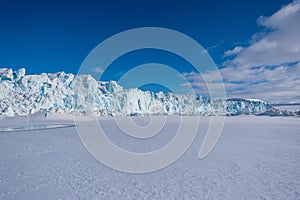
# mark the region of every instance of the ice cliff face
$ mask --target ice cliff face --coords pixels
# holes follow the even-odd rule
[[[91,115],[110,115],[114,116],[141,115],[157,115],[161,114],[170,115],[176,114],[185,115],[231,115],[248,114],[289,115],[294,115],[294,113],[280,111],[274,108],[265,102],[260,100],[232,99],[227,100],[206,98],[200,96],[186,95],[155,93],[142,91],[138,89],[124,89],[114,81],[104,82],[97,81],[89,75],[81,75],[77,76],[61,72],[53,74],[25,75],[25,69],[20,69],[16,71],[4,68],[0,70],[0,116],[30,115],[41,110],[46,110],[51,112],[80,114]]]

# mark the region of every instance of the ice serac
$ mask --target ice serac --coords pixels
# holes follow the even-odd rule
[[[206,98],[201,96],[172,94],[172,93],[165,94],[161,92],[157,93],[146,91],[142,91],[136,88],[130,89],[125,89],[119,85],[114,81],[105,82],[97,81],[90,75],[75,75],[62,72],[51,74],[44,73],[39,75],[25,75],[25,69],[15,70],[4,68],[0,70],[0,116],[5,116],[28,115],[43,110],[59,113],[68,113],[88,115],[105,115],[118,116],[141,115],[172,115],[176,114],[183,115],[238,115],[242,114],[269,115],[295,115],[295,113],[281,111],[276,109],[265,102],[260,100],[246,99],[220,99]]]

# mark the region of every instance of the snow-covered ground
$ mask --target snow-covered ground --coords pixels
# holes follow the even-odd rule
[[[299,105],[295,105],[291,104],[293,105],[287,105],[273,106],[276,108],[280,110],[282,110],[295,111],[300,110],[300,103]]]
[[[287,117],[243,116],[227,117],[223,132],[217,144],[211,153],[204,160],[199,160],[197,156],[211,117],[203,116],[200,119],[200,127],[197,136],[190,149],[178,160],[167,168],[148,174],[131,174],[119,172],[111,169],[102,164],[92,157],[81,143],[75,127],[69,127],[53,129],[10,132],[0,132],[0,199],[157,199],[281,199],[300,199],[300,118]],[[121,132],[114,122],[113,117],[99,117],[100,124],[109,133],[108,137],[117,145],[130,151],[143,152],[151,151],[163,146],[173,137],[180,120],[180,116],[169,116],[161,134],[147,140],[143,139],[135,139]],[[0,127],[10,127],[47,124],[75,124],[71,115],[65,115],[51,114],[45,119],[42,113],[29,117],[20,117],[8,118],[0,120]],[[134,122],[145,126],[149,121],[149,117],[133,117]],[[90,120],[87,116],[81,120]],[[166,116],[155,116],[160,119]]]

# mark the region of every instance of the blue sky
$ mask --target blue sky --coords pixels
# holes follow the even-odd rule
[[[28,74],[63,71],[76,74],[83,60],[94,47],[107,38],[122,31],[134,28],[151,26],[167,28],[182,32],[199,42],[209,53],[219,68],[224,78],[228,96],[234,96],[260,98],[274,102],[298,101],[299,97],[296,93],[299,76],[298,64],[299,58],[299,37],[295,37],[298,30],[295,26],[299,21],[298,1],[274,0],[266,0],[224,1],[218,0],[204,1],[113,1],[27,1],[1,0],[0,5],[0,67],[16,68],[25,67]],[[191,66],[168,52],[150,51],[136,52],[121,58],[116,63],[124,68],[112,69],[104,74],[103,79],[117,79],[133,65],[141,64],[149,62],[158,62],[170,65],[175,68],[187,78],[201,94],[205,89],[202,85],[198,74],[193,73]],[[287,51],[281,52],[270,49],[278,41],[287,45],[278,49],[295,49],[292,53]],[[286,93],[278,93],[273,83],[281,83],[277,87]],[[263,52],[262,47],[271,47]],[[266,96],[262,91],[271,91]],[[282,82],[292,78],[290,82]],[[279,12],[278,16],[271,17]],[[289,30],[288,33],[281,30]],[[291,40],[282,40],[286,38]],[[288,8],[281,12],[284,8]],[[291,37],[287,37],[290,33]]]

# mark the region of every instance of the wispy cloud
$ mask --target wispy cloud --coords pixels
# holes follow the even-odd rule
[[[207,53],[222,45],[224,42],[224,40],[222,40],[216,44],[209,47],[204,50],[203,50],[202,54]]]
[[[300,0],[297,0],[283,7],[278,11],[269,17],[261,16],[256,22],[263,27],[265,31],[254,34],[250,41],[248,46],[237,46],[230,50],[224,51],[224,57],[229,58],[223,64],[223,68],[219,70],[223,77],[228,97],[259,98],[271,102],[300,102],[300,40],[299,34],[300,32]],[[206,93],[205,83],[199,74],[193,72],[183,74],[191,83],[198,93]],[[213,72],[204,75],[213,77]],[[215,82],[216,86],[220,83]]]
[[[248,98],[257,98],[262,99],[271,103],[281,102],[299,102],[300,100],[300,62],[292,65],[282,65],[274,67],[264,67],[249,69],[242,69],[230,67],[221,69],[220,72],[222,75],[224,84],[226,89],[227,97],[231,98],[235,97]],[[209,95],[207,84],[202,77],[210,77],[209,79],[216,77],[213,71],[207,74],[201,74],[193,72],[185,73],[182,75],[187,79],[198,94]],[[210,87],[215,90],[224,86],[218,81],[210,81]]]
[[[229,50],[224,53],[224,56],[235,56],[235,58],[226,62],[226,66],[230,65],[233,66],[244,67],[244,68],[256,66],[269,66],[280,65],[284,63],[293,62],[300,60],[300,39],[299,35],[300,31],[300,1],[297,0],[293,2],[282,8],[271,16],[269,17],[262,16],[257,20],[258,24],[265,28],[264,32],[260,32],[255,34],[252,39],[249,46],[245,47],[237,46],[233,50]]]
[[[98,74],[99,74],[103,73],[103,69],[100,67],[97,67],[93,68],[93,71]]]
[[[282,64],[284,65],[270,67],[266,66],[257,68],[241,69],[231,67],[222,69],[221,73],[224,79],[228,95],[232,97],[258,98],[263,99],[270,102],[299,102],[300,98],[300,63],[295,64],[291,65]]]
[[[224,54],[224,57],[235,55],[239,53],[244,49],[246,48],[238,46],[236,47],[235,48],[231,50],[227,50]]]

